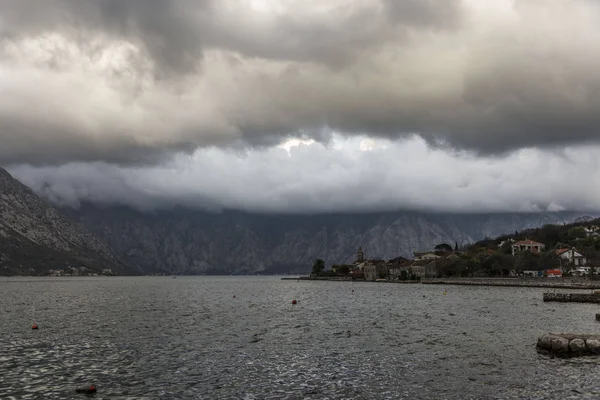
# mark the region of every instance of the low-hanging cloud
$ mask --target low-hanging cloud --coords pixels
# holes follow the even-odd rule
[[[163,163],[175,154],[193,154],[197,148],[233,148],[270,147],[292,136],[314,139],[326,143],[336,134],[397,139],[416,133],[430,143],[439,143],[484,154],[499,154],[526,147],[549,147],[599,142],[600,119],[600,3],[594,0],[497,0],[489,3],[476,0],[357,0],[302,1],[242,0],[117,0],[95,1],[73,0],[0,0],[0,165],[27,163],[36,165],[87,162],[126,165]]]
[[[234,209],[254,212],[285,213],[357,212],[391,210],[417,210],[459,212],[525,212],[569,210],[598,211],[600,172],[597,155],[599,147],[571,147],[560,150],[524,149],[502,157],[483,158],[467,152],[430,148],[423,139],[416,136],[400,141],[376,140],[365,138],[348,139],[335,135],[331,147],[316,143],[292,147],[289,152],[281,148],[248,150],[243,153],[214,148],[197,150],[193,155],[180,155],[168,164],[152,167],[129,167],[97,163],[73,163],[51,168],[45,168],[20,165],[8,168],[12,174],[57,205],[77,207],[83,202],[98,204],[122,204],[146,211],[180,205],[207,210]]]

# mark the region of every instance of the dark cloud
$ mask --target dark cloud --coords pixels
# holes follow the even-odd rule
[[[195,68],[202,54],[203,40],[200,27],[214,0],[179,0],[175,1],[151,0],[104,0],[98,1],[82,0],[25,0],[16,2],[9,0],[1,0],[0,5],[2,24],[0,30],[8,38],[18,39],[23,37],[47,34],[51,32],[60,32],[72,39],[78,40],[80,46],[86,47],[86,42],[93,40],[95,36],[107,36],[116,40],[130,40],[142,46],[156,64],[158,74],[176,74],[189,72]]]
[[[600,4],[592,0],[563,0],[550,3],[533,0],[500,0],[486,4],[475,0],[336,0],[324,1],[174,0],[28,0],[0,2],[0,164],[26,162],[35,164],[92,161],[127,164],[164,162],[166,155],[213,146],[226,147],[271,146],[291,136],[311,137],[327,143],[332,132],[397,139],[416,132],[428,141],[487,154],[498,154],[529,146],[556,146],[577,143],[597,143],[600,138],[600,77],[596,71],[600,61]]]
[[[393,23],[397,23],[403,25],[428,27],[437,30],[444,28],[455,27],[460,26],[462,15],[462,5],[460,0],[436,1],[438,0],[405,0],[401,1],[393,0],[381,0],[384,6],[384,10],[390,18]]]

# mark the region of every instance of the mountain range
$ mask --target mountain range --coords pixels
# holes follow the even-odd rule
[[[429,250],[441,242],[463,245],[485,238],[549,224],[560,224],[592,218],[579,212],[535,213],[450,214],[407,212],[388,212],[355,214],[295,215],[255,214],[237,211],[214,213],[178,207],[150,212],[142,212],[123,206],[102,206],[83,204],[78,208],[62,208],[58,210],[0,168],[0,274],[40,273],[55,266],[82,265],[97,269],[112,268],[121,273],[209,274],[307,273],[315,258],[324,259],[327,264],[352,262],[360,245],[369,258],[390,259],[399,256],[410,257],[413,251]]]
[[[486,238],[544,225],[568,223],[582,217],[582,213],[476,214],[431,214],[403,212],[356,214],[300,215],[263,215],[232,211],[225,211],[218,214],[180,208],[145,213],[125,207],[99,207],[87,204],[76,210],[66,208],[65,213],[102,239],[124,259],[145,271],[185,274],[212,274],[217,273],[238,274],[264,272],[269,273],[307,273],[315,259],[320,258],[328,264],[354,262],[359,245],[369,258],[390,259],[398,256],[411,257],[413,251],[429,250],[443,242],[462,245]]]
[[[126,265],[102,240],[69,218],[38,196],[33,191],[16,180],[5,170],[0,167],[0,275],[14,275],[42,274],[51,269],[63,269],[70,266],[75,267],[84,266],[96,271],[111,269],[119,273],[131,273],[135,271]]]

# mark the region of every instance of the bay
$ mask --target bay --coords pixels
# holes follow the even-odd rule
[[[593,318],[599,307],[593,304],[543,303],[542,294],[545,289],[422,285],[352,282],[283,281],[274,277],[137,277],[49,278],[0,278],[0,398],[75,398],[74,388],[93,381],[98,388],[97,399],[159,398],[230,399],[572,399],[600,397],[600,387],[594,378],[600,371],[600,361],[595,358],[560,360],[536,354],[536,338],[545,332],[575,332],[598,333],[600,326]],[[40,325],[38,330],[31,330],[32,323]]]

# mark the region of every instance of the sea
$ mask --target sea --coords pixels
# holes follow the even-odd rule
[[[548,332],[600,333],[600,323],[594,321],[599,305],[542,302],[543,289],[379,283],[282,280],[278,277],[222,277],[80,277],[0,278],[0,399],[59,399],[86,398],[74,389],[93,383],[97,388],[97,399],[600,399],[600,358],[557,359],[537,354],[535,346],[538,336]]]

